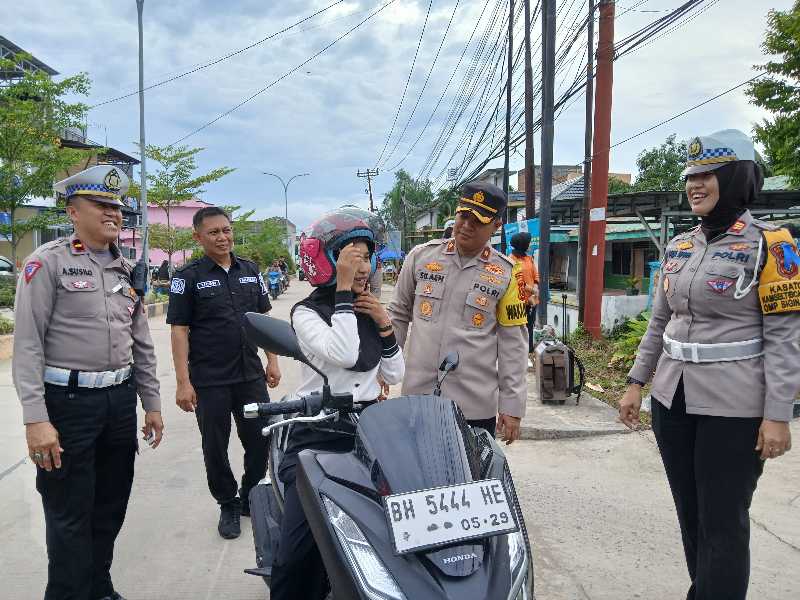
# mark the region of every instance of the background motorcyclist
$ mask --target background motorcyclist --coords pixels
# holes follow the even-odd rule
[[[355,402],[377,399],[380,394],[378,379],[390,384],[400,383],[404,373],[404,360],[396,341],[390,319],[384,307],[366,288],[375,263],[376,232],[371,223],[373,216],[359,209],[342,208],[325,215],[315,222],[303,236],[300,249],[301,262],[309,281],[317,289],[292,309],[292,324],[304,355],[328,377],[333,393],[352,393]],[[328,592],[328,583],[321,557],[301,506],[295,485],[295,473],[298,452],[308,448],[345,452],[352,451],[354,423],[343,417],[337,422],[313,427],[299,424],[293,427],[286,453],[277,472],[285,485],[284,508],[279,549],[273,565],[270,596],[274,600],[321,600]],[[304,364],[301,368],[302,382],[296,392],[298,397],[322,391],[322,377]]]

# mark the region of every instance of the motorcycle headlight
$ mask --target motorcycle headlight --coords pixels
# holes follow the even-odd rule
[[[527,589],[528,566],[527,555],[524,537],[520,531],[507,534],[512,584],[509,600],[527,600]]]
[[[369,543],[357,524],[334,502],[326,496],[321,495],[330,521],[347,558],[356,575],[362,589],[371,600],[406,600],[405,596],[398,587],[395,581]]]

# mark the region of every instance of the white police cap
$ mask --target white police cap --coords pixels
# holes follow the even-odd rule
[[[79,196],[91,197],[95,201],[122,206],[121,198],[127,191],[129,187],[129,180],[127,176],[120,168],[113,165],[97,165],[75,174],[54,184],[54,189],[68,198]]]
[[[707,136],[698,136],[689,141],[687,145],[687,157],[686,168],[682,171],[682,176],[712,171],[730,162],[750,160],[755,162],[755,150],[751,138],[741,131],[734,129],[728,129],[713,133]]]

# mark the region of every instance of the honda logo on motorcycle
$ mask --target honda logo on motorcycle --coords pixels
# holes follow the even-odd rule
[[[473,553],[469,554],[457,555],[450,557],[444,558],[443,561],[444,564],[451,564],[471,559],[478,559],[477,555]]]

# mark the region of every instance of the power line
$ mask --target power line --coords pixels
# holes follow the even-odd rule
[[[657,128],[691,112],[724,96],[764,76],[766,73],[761,73],[718,94],[696,105],[666,119],[625,139],[610,146],[609,150],[641,136]]]
[[[177,75],[144,87],[142,91],[146,91],[167,84],[194,73],[209,67],[220,63],[232,57],[247,51],[288,31],[344,2],[346,0],[339,0],[318,11],[307,16],[291,25],[273,33],[268,36],[249,45],[223,56]],[[100,102],[89,107],[90,110],[101,106],[128,98],[138,94],[139,90],[137,90],[123,95]]]
[[[416,64],[419,53],[427,26],[433,2],[433,0],[430,0],[420,34],[416,49],[400,101],[390,130],[381,152],[376,162],[376,168],[378,167],[385,152],[395,128],[398,118],[405,100],[408,89]]]
[[[317,58],[340,41],[358,29],[365,23],[373,18],[398,0],[388,0],[379,8],[370,14],[356,25],[330,43],[306,60],[296,66],[230,109],[224,112],[212,120],[172,143],[171,145],[177,144],[189,138],[212,125],[223,118],[229,115],[258,96],[267,91],[286,78]]]
[[[382,166],[386,164],[394,153],[401,142],[411,122],[426,89],[445,42],[447,38],[456,13],[461,0],[456,0],[453,10],[431,65],[424,83],[417,97],[416,101],[401,133],[392,149],[383,161]]]
[[[408,157],[417,145],[421,139],[431,122],[443,100],[460,66],[473,39],[485,12],[488,7],[491,0],[486,0],[482,10],[464,47],[446,85],[445,86],[430,116],[415,140],[406,152],[406,154],[392,167],[388,170],[393,171],[401,165]]]

